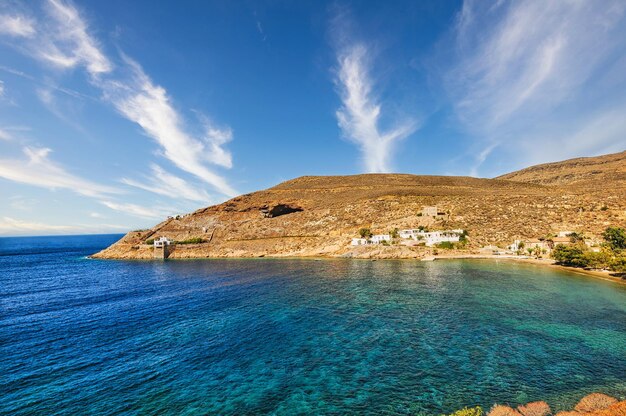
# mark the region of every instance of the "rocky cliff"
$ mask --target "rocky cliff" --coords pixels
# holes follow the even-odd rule
[[[169,258],[287,256],[341,256],[395,258],[418,258],[432,253],[429,248],[400,246],[349,247],[350,238],[358,236],[359,228],[369,228],[375,233],[385,233],[394,228],[413,228],[421,225],[434,229],[464,228],[470,232],[469,251],[487,244],[507,244],[516,238],[531,238],[562,230],[580,231],[591,237],[597,236],[609,225],[626,226],[626,151],[617,154],[539,165],[493,179],[395,174],[369,174],[349,176],[307,176],[288,181],[269,189],[239,196],[221,204],[204,208],[178,218],[169,219],[148,230],[129,233],[112,246],[93,256],[99,258],[153,258],[153,247],[145,242],[162,235],[176,241],[191,243],[172,245]],[[420,215],[422,206],[436,205],[443,214],[435,218]]]

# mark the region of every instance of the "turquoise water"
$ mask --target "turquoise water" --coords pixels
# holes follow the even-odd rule
[[[598,390],[626,399],[626,286],[536,266],[509,262],[463,261],[270,260],[235,260],[136,262],[88,260],[83,257],[109,244],[120,236],[0,238],[0,413],[10,415],[151,414],[438,414],[471,405],[513,404],[545,399],[555,408],[573,405],[583,394]]]

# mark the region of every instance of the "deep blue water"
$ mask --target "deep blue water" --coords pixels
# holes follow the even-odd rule
[[[0,413],[9,415],[146,414],[438,414],[471,405],[513,404],[545,399],[555,408],[571,405],[586,392],[601,391],[626,399],[626,286],[537,266],[501,261],[439,261],[435,262],[343,260],[215,260],[150,262],[104,261],[84,258],[116,240],[119,236],[0,238]]]

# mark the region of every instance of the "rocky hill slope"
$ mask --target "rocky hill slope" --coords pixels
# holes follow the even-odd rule
[[[177,244],[171,248],[170,258],[286,256],[341,256],[395,258],[418,258],[432,253],[429,248],[398,246],[352,247],[348,244],[361,228],[369,228],[375,233],[385,233],[394,228],[413,228],[422,225],[432,230],[462,228],[469,231],[469,251],[487,244],[507,244],[516,238],[532,238],[563,230],[580,231],[591,237],[597,236],[609,225],[626,226],[626,151],[617,154],[539,165],[493,179],[395,174],[369,174],[349,176],[307,176],[288,181],[269,189],[239,196],[221,204],[200,209],[177,219],[171,218],[148,230],[129,233],[118,242],[94,256],[100,258],[153,258],[153,247],[145,242],[161,236],[181,242],[204,241],[196,244]],[[421,216],[422,206],[436,205],[443,214],[437,218]]]

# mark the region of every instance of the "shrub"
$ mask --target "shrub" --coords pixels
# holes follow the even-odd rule
[[[359,231],[359,236],[360,234],[361,238],[371,238],[373,234],[369,228],[361,228]]]
[[[613,250],[619,250],[626,249],[626,229],[619,227],[609,227],[603,232],[602,236],[608,246]]]
[[[385,240],[382,240],[381,243],[381,245],[388,246],[390,245],[389,241]]]
[[[444,249],[454,249],[455,247],[455,245],[453,243],[448,241],[443,241],[445,242],[438,243],[436,246],[436,247]]]
[[[390,231],[390,237],[394,239],[399,238],[399,232],[398,228],[394,228],[394,229]]]
[[[554,249],[552,253],[552,257],[556,260],[557,263],[562,265],[576,267],[587,267],[589,259],[586,255],[587,250],[585,246],[581,245],[571,246],[566,246],[562,244],[558,244]]]
[[[477,406],[478,407],[467,408],[467,407],[452,413],[448,416],[481,416],[483,415],[483,411],[481,407]]]
[[[204,238],[196,237],[194,238],[190,238],[185,240],[175,242],[177,243],[175,244],[197,244],[205,242]]]
[[[151,238],[147,240],[146,239],[145,244],[152,245],[154,244],[154,240],[155,239]]]
[[[616,257],[610,261],[609,268],[614,271],[618,273],[626,273],[626,256],[618,256]]]

